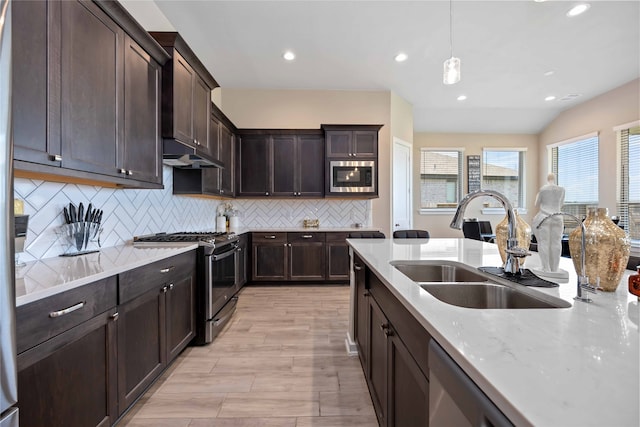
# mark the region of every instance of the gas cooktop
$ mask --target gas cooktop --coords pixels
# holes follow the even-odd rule
[[[133,239],[134,246],[138,246],[164,244],[197,242],[200,246],[211,246],[220,245],[228,242],[232,242],[238,240],[238,236],[234,233],[214,232],[206,232],[186,232],[164,233],[159,233],[141,236],[135,236]]]

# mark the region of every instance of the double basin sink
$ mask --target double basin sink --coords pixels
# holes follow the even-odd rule
[[[485,309],[529,309],[552,308],[569,308],[571,304],[563,300],[506,280],[500,279],[479,271],[464,264],[450,261],[394,261],[390,264],[436,298],[446,303],[466,308]]]

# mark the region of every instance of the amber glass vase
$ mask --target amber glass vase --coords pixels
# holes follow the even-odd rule
[[[630,241],[625,232],[610,220],[607,208],[587,208],[587,216],[584,222],[586,230],[586,247],[585,260],[586,274],[590,284],[599,286],[605,291],[612,292],[616,290],[626,267],[630,252]],[[569,235],[569,247],[574,266],[579,275],[581,271],[581,242],[582,234],[581,227],[577,226]]]
[[[518,247],[528,250],[530,245],[532,232],[529,225],[516,211],[515,215],[517,224],[516,235],[517,237]],[[506,251],[508,235],[508,217],[505,215],[504,219],[496,225],[496,241],[503,264],[506,260]],[[526,258],[521,258],[520,264],[524,265]]]

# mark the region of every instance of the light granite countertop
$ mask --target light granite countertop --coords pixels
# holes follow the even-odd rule
[[[569,271],[570,279],[556,288],[535,288],[540,292],[562,299],[572,304],[570,308],[548,309],[468,309],[447,304],[438,300],[392,266],[390,260],[441,260],[458,261],[471,266],[499,266],[501,262],[496,245],[465,239],[349,239],[349,243],[361,258],[473,380],[516,426],[640,426],[640,410],[639,303],[636,297],[627,292],[628,270],[624,275],[616,292],[592,294],[592,304],[572,300],[576,293],[576,274],[570,259],[561,258],[560,268]],[[526,262],[525,267],[534,268],[542,264],[535,252]]]
[[[73,257],[58,257],[44,259],[27,263],[23,266],[16,268],[16,306],[20,306],[105,278],[148,264],[180,254],[197,248],[197,244],[179,244],[174,246],[150,247],[135,247],[131,244],[105,248],[96,253]]]

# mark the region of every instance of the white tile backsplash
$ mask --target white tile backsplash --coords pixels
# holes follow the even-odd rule
[[[165,166],[163,170],[165,188],[161,190],[147,190],[119,189],[16,178],[14,186],[14,198],[24,200],[25,214],[30,215],[25,251],[20,257],[23,262],[57,256],[65,252],[67,244],[58,231],[64,223],[63,208],[71,202],[77,205],[82,202],[86,208],[89,203],[104,211],[100,241],[103,247],[116,246],[131,240],[133,236],[161,232],[214,230],[216,209],[224,200],[172,195],[172,168]],[[371,224],[371,204],[370,200],[320,199],[315,200],[249,199],[228,200],[239,211],[241,224],[246,227],[252,228],[301,226],[306,217],[319,219],[323,227],[348,227],[355,223]]]

